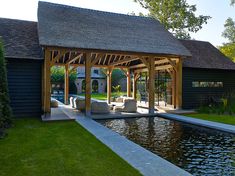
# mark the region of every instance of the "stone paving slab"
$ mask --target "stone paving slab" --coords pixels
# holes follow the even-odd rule
[[[89,118],[80,117],[75,120],[91,133],[99,140],[111,149],[122,158],[135,168],[140,171],[143,175],[148,176],[190,176],[191,174],[178,167],[162,158],[129,140],[128,139],[109,129]]]
[[[196,125],[208,128],[219,130],[224,132],[228,132],[234,134],[235,134],[235,125],[231,125],[215,122],[204,120],[188,117],[187,117],[180,115],[165,113],[160,113],[156,116],[165,118],[167,119],[179,121]]]

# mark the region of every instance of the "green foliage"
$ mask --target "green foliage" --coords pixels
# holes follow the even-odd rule
[[[195,14],[196,10],[196,5],[190,5],[185,1],[187,0],[134,0],[135,2],[139,2],[142,6],[148,10],[149,10],[149,16],[150,16],[158,20],[164,25],[166,29],[173,33],[177,38],[185,39],[189,39],[191,37],[190,36],[189,32],[193,32],[195,33],[201,29],[203,24],[207,24],[207,20],[211,18],[210,16],[205,16],[201,15],[197,16]]]
[[[124,78],[126,77],[123,72],[122,70],[118,69],[114,69],[112,73],[112,85],[116,86],[119,85],[119,81]]]
[[[12,115],[12,111],[11,111],[9,95],[8,90],[7,74],[6,67],[6,62],[4,56],[3,45],[1,39],[0,42],[0,79],[0,137],[4,134],[3,131],[3,129],[7,128],[11,125],[12,121],[11,122]]]
[[[126,77],[122,70],[118,69],[113,69],[112,74],[112,79],[111,77],[112,83],[112,85],[115,86],[119,85],[119,81],[124,78]],[[105,74],[107,71],[106,69],[101,69],[101,73]]]
[[[235,5],[235,0],[231,0],[230,6],[231,4],[231,6]]]
[[[228,44],[224,44],[224,45],[219,47],[219,50],[225,55],[233,61],[235,62],[235,43],[226,43]]]
[[[64,67],[59,67],[55,66],[51,68],[51,83],[54,84],[58,84],[63,85],[64,83],[64,77],[65,71]],[[74,82],[76,80],[77,76],[76,70],[75,70],[69,73],[69,89],[70,93],[76,93],[76,86]]]
[[[228,18],[225,22],[224,26],[225,28],[224,32],[222,34],[223,37],[228,39],[230,41],[228,42],[235,43],[235,20],[234,22],[232,18]]]
[[[117,97],[121,96],[120,92],[121,94],[121,86],[119,85],[115,86],[112,86],[113,89],[115,93],[116,98]]]
[[[199,107],[197,111],[198,113],[207,114],[216,114],[221,115],[225,114],[234,115],[235,113],[235,94],[230,94],[225,96],[221,99],[222,101],[222,103],[213,104],[202,106],[200,108]]]

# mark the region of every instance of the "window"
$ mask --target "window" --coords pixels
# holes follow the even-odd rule
[[[98,74],[98,70],[96,68],[94,71],[95,74]]]
[[[223,87],[223,82],[218,82],[208,81],[210,82],[204,81],[193,81],[192,83],[192,87],[215,87],[213,88],[218,87],[216,88],[220,87]]]

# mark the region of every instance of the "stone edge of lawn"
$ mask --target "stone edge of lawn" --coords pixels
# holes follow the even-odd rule
[[[164,118],[172,120],[174,120],[195,125],[212,129],[217,130],[218,130],[229,133],[235,134],[235,126],[233,125],[226,124],[222,123],[216,122],[205,120],[200,119],[188,116],[179,115],[167,113],[159,113],[158,116]]]

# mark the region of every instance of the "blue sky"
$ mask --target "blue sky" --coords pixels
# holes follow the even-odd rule
[[[225,21],[228,17],[232,17],[235,21],[235,7],[230,7],[230,0],[188,0],[187,2],[190,4],[196,4],[198,9],[197,14],[209,15],[213,18],[208,21],[208,24],[203,26],[201,30],[195,34],[191,34],[193,38],[199,40],[208,41],[212,43],[212,44],[216,46],[220,45],[227,40],[220,36],[224,28],[223,26]],[[131,0],[43,0],[51,2],[71,5],[81,7],[113,12],[126,14],[133,11],[138,14],[140,12],[146,13],[148,12],[139,5]],[[0,17],[19,19],[37,21],[37,6],[38,0],[1,0],[0,13]]]

